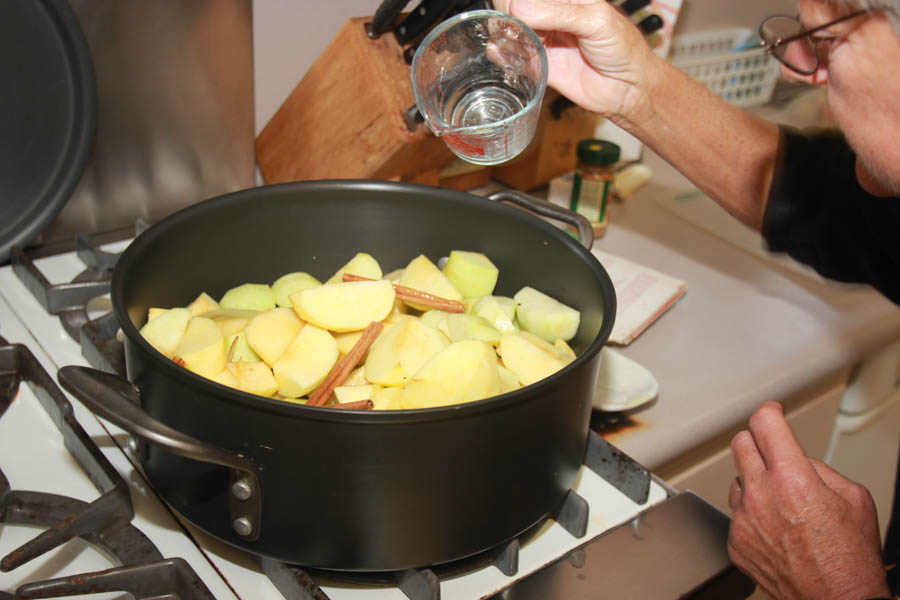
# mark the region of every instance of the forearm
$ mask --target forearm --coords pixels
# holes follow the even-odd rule
[[[745,224],[755,229],[760,229],[774,170],[780,133],[777,126],[724,101],[700,84],[666,63],[659,61],[647,66],[645,84],[635,89],[626,114],[615,116],[610,119],[633,134],[682,173],[700,189]]]

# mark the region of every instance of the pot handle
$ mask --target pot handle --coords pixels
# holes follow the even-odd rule
[[[253,464],[244,457],[199,440],[177,431],[148,415],[140,406],[140,394],[137,388],[123,377],[95,369],[77,366],[64,366],[59,370],[58,378],[61,385],[80,400],[93,413],[113,423],[139,439],[163,448],[182,457],[223,466],[229,468],[229,509],[233,530],[238,537],[246,541],[255,541],[259,537],[261,525],[262,490],[260,481]]]
[[[588,250],[592,248],[594,237],[593,227],[588,219],[580,214],[561,207],[548,201],[514,190],[502,190],[489,195],[488,199],[496,201],[507,201],[546,217],[561,221],[572,225],[576,227],[579,242]]]

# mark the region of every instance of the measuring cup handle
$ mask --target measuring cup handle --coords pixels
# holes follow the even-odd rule
[[[594,239],[594,232],[590,221],[582,215],[564,208],[545,200],[514,190],[503,190],[489,195],[488,199],[495,201],[507,201],[546,217],[561,221],[573,225],[577,231],[578,241],[586,248],[591,250]]]

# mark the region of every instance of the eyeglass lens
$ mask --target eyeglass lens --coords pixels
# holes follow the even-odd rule
[[[808,36],[802,36],[795,40],[775,46],[772,51],[782,62],[799,72],[806,74],[811,74],[815,72],[818,66],[817,54],[811,41]],[[760,28],[760,35],[768,44],[775,44],[780,40],[786,39],[803,32],[803,27],[796,19],[785,16],[773,16],[763,22]]]

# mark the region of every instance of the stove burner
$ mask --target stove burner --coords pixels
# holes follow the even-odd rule
[[[34,263],[30,255],[18,247],[11,250],[12,270],[48,313],[59,316],[61,324],[68,334],[81,345],[83,355],[90,365],[101,370],[121,374],[125,373],[124,353],[122,344],[116,337],[119,325],[111,311],[95,319],[90,318],[89,311],[92,300],[108,295],[112,270],[119,255],[104,251],[83,234],[77,234],[76,239],[76,255],[88,266],[69,283],[55,284],[48,281]],[[140,230],[143,224],[139,222],[136,228]]]
[[[125,566],[96,573],[90,573],[21,585],[13,597],[0,591],[0,598],[49,598],[104,591],[120,591],[132,593],[138,600],[164,597],[176,600],[214,600],[212,595],[192,569],[181,559],[165,560],[149,539],[130,523],[134,513],[127,484],[76,420],[72,406],[31,352],[23,345],[9,344],[0,336],[0,417],[17,394],[20,382],[25,380],[62,435],[66,448],[101,493],[97,499],[88,503],[54,494],[14,490],[0,469],[0,523],[7,523],[48,527],[44,532],[0,559],[0,571],[9,572],[77,536],[101,548]]]

